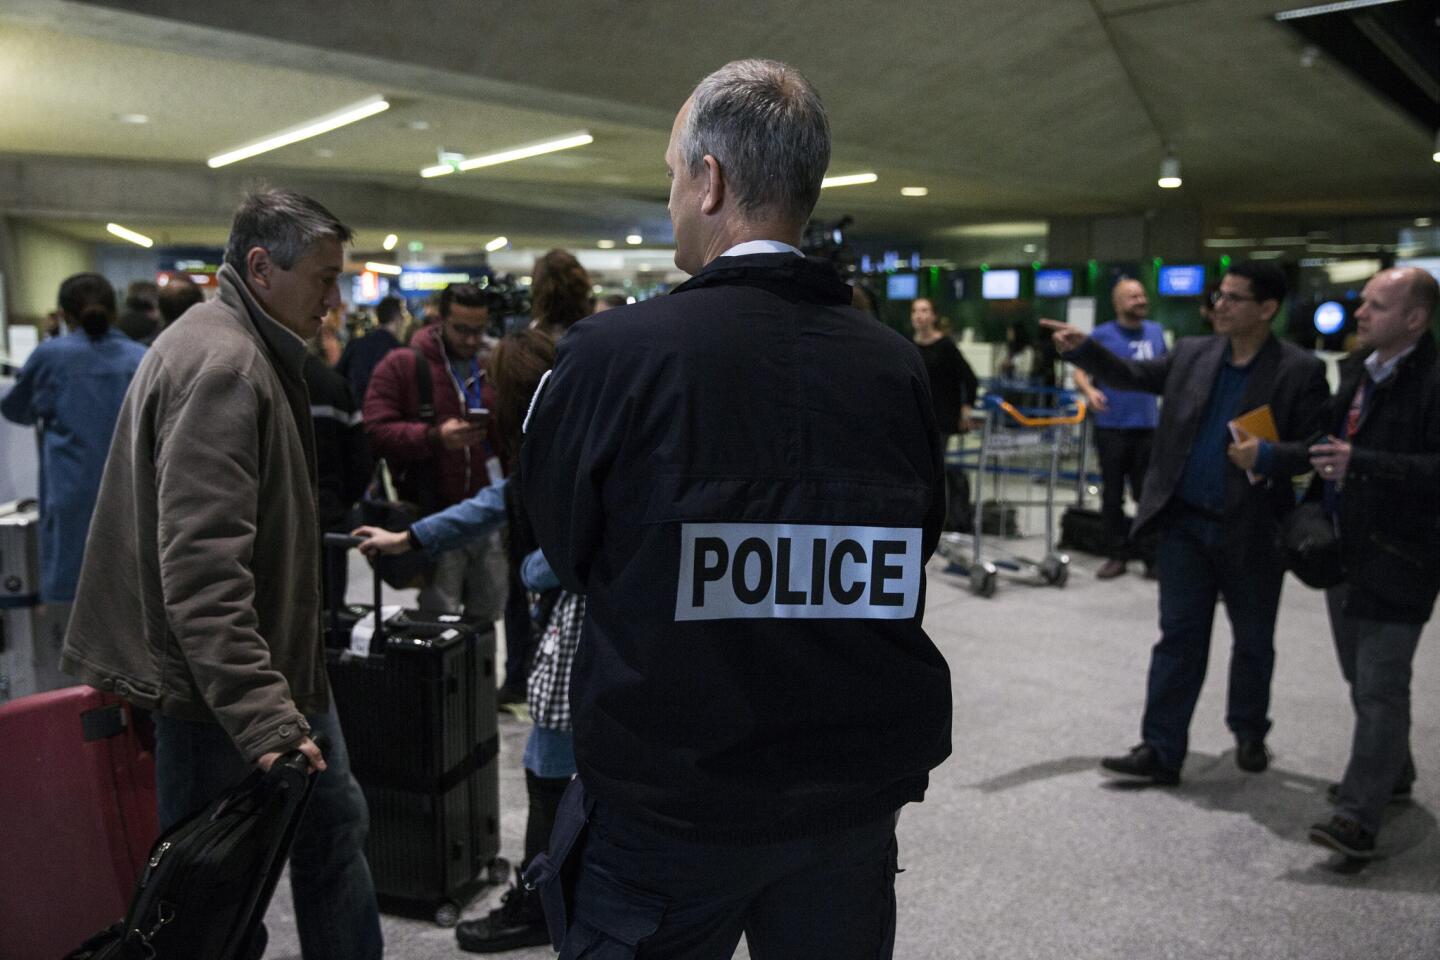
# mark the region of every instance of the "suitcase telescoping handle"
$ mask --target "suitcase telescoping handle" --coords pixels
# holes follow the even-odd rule
[[[382,582],[378,564],[373,564],[373,601],[374,629],[373,641],[383,650],[385,637],[381,610],[382,596]],[[323,538],[323,545],[327,569],[331,549],[345,551],[355,547],[364,542],[364,538],[338,533],[324,533]],[[338,605],[332,604],[330,615],[331,634],[338,633],[339,625],[339,614]]]

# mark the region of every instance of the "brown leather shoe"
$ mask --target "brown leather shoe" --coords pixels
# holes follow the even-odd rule
[[[1096,573],[1096,579],[1107,580],[1117,577],[1125,573],[1127,565],[1126,561],[1118,558],[1113,558],[1106,561]]]

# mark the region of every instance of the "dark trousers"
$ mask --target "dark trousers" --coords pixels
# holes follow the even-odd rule
[[[1356,717],[1350,757],[1341,783],[1336,812],[1350,817],[1372,833],[1379,833],[1383,810],[1396,786],[1409,786],[1416,776],[1409,741],[1411,714],[1410,689],[1413,659],[1424,624],[1379,621],[1347,616],[1343,610],[1349,587],[1343,584],[1327,591],[1327,605],[1341,671],[1349,687]]]
[[[1148,468],[1154,431],[1147,429],[1097,428],[1094,433],[1102,480],[1102,520],[1105,528],[1109,557],[1122,560],[1141,559],[1148,565],[1153,564],[1155,545],[1152,537],[1145,543],[1132,543],[1130,536],[1130,524],[1123,507],[1126,486],[1128,482],[1131,501],[1137,504],[1141,501],[1144,477]]]
[[[831,960],[887,960],[892,956],[895,925],[894,881],[897,853],[893,814],[862,826],[839,830],[812,838],[746,846],[711,845],[675,839],[597,803],[585,836],[575,888],[574,913],[560,954],[561,960],[596,958],[655,960],[729,960],[743,932],[754,960],[791,960],[810,957]]]
[[[1161,638],[1152,650],[1141,739],[1155,749],[1165,768],[1180,769],[1188,749],[1188,729],[1205,678],[1217,599],[1223,598],[1233,634],[1225,724],[1240,739],[1263,739],[1270,729],[1268,710],[1274,661],[1273,635],[1284,571],[1282,561],[1265,531],[1257,531],[1174,508],[1164,518],[1158,546],[1160,624]]]
[[[306,716],[314,735],[324,734],[330,742],[326,755],[327,769],[319,777],[295,838],[288,869],[303,960],[377,960],[383,955],[383,941],[373,883],[364,850],[369,821],[367,803],[351,772],[345,741],[333,704],[326,713]],[[156,777],[161,831],[202,808],[247,775],[251,769],[219,724],[156,716]]]

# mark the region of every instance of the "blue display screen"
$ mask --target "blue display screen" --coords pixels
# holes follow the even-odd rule
[[[1020,295],[1020,274],[1018,270],[1011,269],[985,271],[982,275],[982,298],[987,299],[1017,299]]]
[[[1037,271],[1035,275],[1035,297],[1060,298],[1072,296],[1073,288],[1073,275],[1070,270],[1062,269],[1048,269]]]
[[[1158,290],[1161,295],[1182,297],[1191,296],[1199,296],[1203,293],[1205,284],[1205,268],[1201,265],[1161,266],[1158,277]]]
[[[914,300],[918,295],[918,274],[892,274],[887,277],[886,294],[888,300]]]

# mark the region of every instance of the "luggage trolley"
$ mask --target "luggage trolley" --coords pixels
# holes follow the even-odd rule
[[[981,400],[986,413],[979,453],[972,534],[943,533],[938,550],[960,573],[969,577],[970,591],[984,597],[993,596],[999,577],[1035,584],[1063,587],[1068,579],[1069,556],[1056,551],[1054,505],[1062,452],[1071,444],[1075,425],[1083,424],[1086,413],[1084,402],[1069,391],[1053,391],[1059,398],[1061,408],[1023,411],[994,391]],[[997,475],[1005,470],[1003,460],[1047,453],[1045,509],[1045,555],[1037,561],[996,550],[985,552],[982,516],[983,474],[989,461]]]

